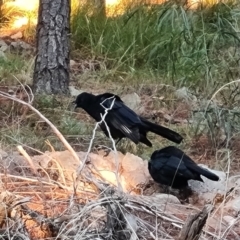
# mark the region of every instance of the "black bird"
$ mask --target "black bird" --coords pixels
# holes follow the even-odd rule
[[[189,157],[185,153],[179,149],[173,146],[169,146],[159,150],[154,151],[148,164],[149,172],[155,182],[166,185],[176,189],[182,189],[188,187],[188,180],[195,180],[203,182],[203,181],[200,175],[202,175],[209,179],[214,181],[218,181],[219,177],[210,171],[199,166]]]
[[[106,108],[112,108],[108,112],[105,118],[105,122],[109,128],[111,135],[113,139],[118,139],[117,143],[123,138],[128,138],[136,144],[140,142],[145,144],[150,147],[152,146],[151,142],[147,139],[146,134],[150,131],[176,143],[180,143],[183,139],[181,135],[169,129],[151,122],[139,116],[132,110],[124,104],[120,97],[111,93],[106,93],[98,95],[94,95],[86,92],[79,94],[74,102],[77,108],[82,108],[92,117],[99,123],[102,119]],[[110,137],[104,122],[99,125],[107,137]],[[112,107],[111,106],[114,100],[114,103]]]

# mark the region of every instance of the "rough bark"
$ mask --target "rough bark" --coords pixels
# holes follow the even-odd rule
[[[201,212],[191,216],[190,217],[183,227],[180,233],[178,240],[197,240],[199,239],[202,232],[202,230],[207,220],[208,214],[212,211],[213,207],[213,206],[209,204],[205,206],[204,207]]]
[[[37,54],[35,62],[35,66],[33,80],[33,89],[35,93],[48,94],[65,94],[69,93],[68,84],[69,86],[69,65],[70,61],[69,57],[70,47],[70,0],[40,0],[38,17],[37,34]]]

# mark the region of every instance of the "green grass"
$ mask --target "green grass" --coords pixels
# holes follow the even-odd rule
[[[239,69],[238,65],[239,57],[239,45],[240,9],[238,4],[232,1],[227,3],[219,3],[212,6],[202,6],[195,11],[170,1],[162,5],[149,7],[140,5],[129,9],[124,15],[113,18],[99,18],[94,15],[88,14],[89,9],[82,8],[74,12],[72,19],[72,40],[74,49],[82,49],[85,53],[88,49],[89,57],[101,57],[107,60],[107,68],[117,72],[136,73],[136,75],[139,70],[152,73],[162,81],[178,86],[188,86],[196,89],[200,88],[210,94],[215,84],[219,85],[239,77]]]
[[[104,18],[93,13],[90,5],[80,9],[73,9],[71,22],[72,26],[71,41],[72,45],[71,58],[75,59],[77,63],[87,63],[96,64],[96,69],[72,74],[72,79],[77,87],[87,91],[96,90],[102,91],[106,90],[114,92],[121,96],[125,93],[134,91],[141,95],[159,97],[165,96],[163,100],[154,100],[153,109],[176,109],[178,103],[175,98],[174,93],[175,89],[185,86],[189,88],[198,99],[207,99],[223,84],[240,77],[239,72],[239,62],[240,56],[239,43],[240,8],[237,2],[219,3],[212,6],[200,6],[197,10],[193,10],[170,1],[164,4],[156,6],[147,6],[137,5],[129,7],[122,16]],[[239,100],[234,97],[239,92],[236,87],[231,86],[216,96],[223,106],[197,114],[193,118],[196,124],[180,126],[176,130],[185,135],[186,144],[191,144],[192,138],[196,135],[208,133],[214,148],[219,146],[220,125],[226,132],[229,127],[232,133],[239,133],[239,115],[234,112]],[[88,146],[94,124],[77,118],[80,115],[72,114],[68,108],[69,102],[74,99],[67,99],[68,103],[63,103],[52,96],[41,96],[35,99],[34,105],[38,109],[57,126],[64,135],[74,144],[82,146],[81,150]],[[42,150],[47,148],[43,140],[49,138],[56,149],[62,149],[57,139],[51,131],[36,127],[36,119],[32,116],[28,117],[28,122],[9,124],[16,116],[14,110],[8,109],[7,113],[9,126],[2,125],[0,135],[0,142],[15,144],[20,141]],[[0,58],[0,85],[7,85],[19,84],[15,77],[22,83],[30,83],[34,63],[33,56],[26,56],[23,52],[6,52],[6,58]],[[127,141],[122,143],[122,148],[143,156],[147,156],[151,150],[138,146],[125,145]],[[156,137],[149,134],[155,149],[168,143],[161,138]],[[98,130],[96,143],[109,144],[109,140]],[[164,83],[172,87],[157,91],[158,84]],[[230,121],[234,126],[227,126]]]

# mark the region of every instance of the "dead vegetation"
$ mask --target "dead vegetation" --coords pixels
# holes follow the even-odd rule
[[[69,151],[61,152],[56,152],[49,141],[47,143],[52,152],[33,157],[27,154],[22,147],[18,148],[22,156],[16,153],[10,154],[2,152],[0,154],[2,160],[1,169],[0,221],[2,239],[132,239],[192,239],[183,234],[183,229],[195,229],[196,225],[203,227],[208,216],[206,224],[202,232],[198,229],[200,239],[237,239],[240,234],[238,213],[232,213],[230,217],[224,208],[230,200],[239,194],[236,188],[228,194],[215,197],[211,203],[213,210],[209,215],[200,211],[206,203],[181,204],[178,199],[170,195],[154,194],[148,189],[153,183],[148,180],[144,183],[144,178],[136,177],[140,170],[133,169],[132,173],[129,166],[134,164],[134,159],[130,159],[128,154],[124,155],[111,152],[109,159],[104,158],[101,154],[90,153],[94,143],[90,141],[89,151],[85,153],[76,153],[66,141],[51,122],[29,104],[32,102],[31,94],[28,94],[28,103],[22,101],[14,96],[1,92],[1,96],[15,101],[28,107],[39,115],[52,129]],[[203,223],[201,224],[190,224],[194,219]],[[226,215],[232,219],[222,219]],[[114,168],[108,171],[110,165]],[[126,166],[124,171],[124,164],[131,164]],[[110,176],[105,172],[111,172]],[[144,176],[144,165],[142,167]],[[195,217],[190,217],[193,213]],[[126,169],[130,171],[125,173]],[[142,159],[138,160],[143,163]]]

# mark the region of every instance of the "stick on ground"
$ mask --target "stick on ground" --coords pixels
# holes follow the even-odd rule
[[[209,204],[205,206],[204,207],[201,212],[200,212],[189,217],[189,218],[185,224],[184,225],[180,233],[178,240],[197,240],[199,239],[203,228],[205,224],[209,213],[212,211],[213,207],[213,206]]]

